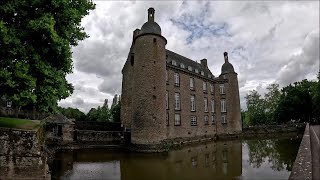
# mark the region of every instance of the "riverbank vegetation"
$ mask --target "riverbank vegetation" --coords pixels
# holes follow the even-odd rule
[[[320,73],[317,81],[313,81],[303,80],[289,85],[280,89],[278,84],[271,84],[266,88],[266,92],[263,96],[259,94],[256,90],[249,91],[245,98],[246,100],[247,110],[242,112],[242,118],[244,126],[250,125],[273,124],[281,124],[291,122],[301,122],[320,123]]]

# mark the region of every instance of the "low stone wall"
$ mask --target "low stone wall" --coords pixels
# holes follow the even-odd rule
[[[50,175],[47,174],[48,168],[41,143],[42,143],[42,135],[38,134],[43,132],[41,130],[35,131],[30,131],[14,129],[4,128],[0,128],[0,179],[50,179]]]
[[[312,179],[312,165],[310,139],[309,125],[307,125],[301,142],[297,156],[293,166],[292,171],[290,175],[289,180],[295,180],[306,179],[304,180]]]
[[[244,135],[248,135],[253,134],[253,135],[262,134],[275,134],[282,133],[299,132],[303,132],[305,128],[306,124],[302,123],[298,123],[300,124],[296,124],[278,125],[271,125],[255,126],[243,128],[242,132]]]
[[[104,131],[120,131],[122,130],[121,123],[113,122],[100,122],[82,121],[75,121],[75,129],[80,130],[87,130]]]
[[[122,140],[120,131],[101,131],[83,130],[76,130],[76,135],[77,143],[81,144],[83,143],[87,143],[94,144],[92,143],[103,144],[117,144],[121,143]]]

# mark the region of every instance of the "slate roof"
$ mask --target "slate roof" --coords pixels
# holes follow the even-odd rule
[[[145,22],[141,28],[140,34],[149,33],[161,35],[161,29],[160,27],[156,22],[152,21],[147,21],[146,24]]]
[[[177,67],[181,68],[181,62],[186,67],[182,68],[188,71],[190,71],[188,69],[189,66],[192,67],[192,71],[189,72],[191,72],[196,73],[200,75],[201,75],[201,71],[203,71],[206,78],[210,78],[213,79],[214,77],[214,76],[208,68],[203,65],[192,60],[176,53],[169,50],[166,50],[167,60],[167,64],[171,64],[172,66],[172,61],[175,61]],[[194,71],[197,69],[198,71],[198,73]]]
[[[234,69],[232,64],[228,62],[225,62],[222,66],[221,70],[221,74],[225,73],[234,72]]]

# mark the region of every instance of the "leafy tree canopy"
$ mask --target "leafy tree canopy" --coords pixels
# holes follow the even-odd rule
[[[320,75],[318,75],[318,81],[312,81],[304,80],[291,84],[279,90],[279,84],[271,84],[267,87],[267,91],[263,97],[255,90],[249,92],[245,97],[247,105],[247,111],[242,112],[242,117],[244,125],[277,124],[285,123],[289,121],[304,122],[316,123],[320,123]]]
[[[95,5],[90,1],[86,0],[74,0],[70,1],[66,0],[21,0],[17,1],[5,0],[1,0],[0,5],[0,96],[5,98],[20,106],[32,104],[39,110],[48,112],[56,110],[57,105],[57,101],[68,97],[73,91],[73,87],[65,78],[67,74],[72,72],[72,56],[71,47],[77,45],[79,41],[88,37],[84,30],[80,25],[82,18],[90,13],[88,12],[94,9]]]
[[[67,107],[69,108],[58,107],[58,111],[65,116],[70,119],[74,119],[80,121],[84,121],[86,119],[86,115],[81,111],[79,109],[75,108]]]

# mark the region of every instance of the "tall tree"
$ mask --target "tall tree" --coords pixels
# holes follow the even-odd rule
[[[83,28],[80,26],[81,20],[84,16],[88,15],[90,10],[94,9],[95,5],[90,1],[86,0],[74,0],[70,1],[64,0],[21,0],[17,1],[5,0],[0,0],[0,96],[12,101],[16,104],[22,106],[32,103],[39,111],[54,111],[57,106],[57,101],[68,97],[73,91],[73,87],[65,78],[67,74],[72,72],[72,56],[71,47],[77,45],[79,41],[88,37]]]
[[[280,97],[281,93],[279,89],[279,84],[271,84],[267,86],[267,91],[265,94],[264,99],[265,103],[266,121],[269,124],[275,122],[274,118],[274,114],[278,104]]]
[[[251,90],[253,91],[249,91],[245,98],[246,99],[247,107],[247,111],[246,115],[248,118],[249,119],[245,121],[247,122],[248,120],[249,124],[257,125],[260,124],[264,124],[266,120],[265,109],[265,102],[263,98],[261,98],[261,95],[255,90]]]
[[[292,85],[290,84],[282,89],[281,92],[280,100],[275,112],[275,117],[278,121],[278,123],[283,123],[292,120],[298,121],[309,122],[312,118],[312,94],[313,94],[312,90],[315,85],[315,82],[309,81],[305,79],[306,80],[304,80],[300,82],[296,82]]]

